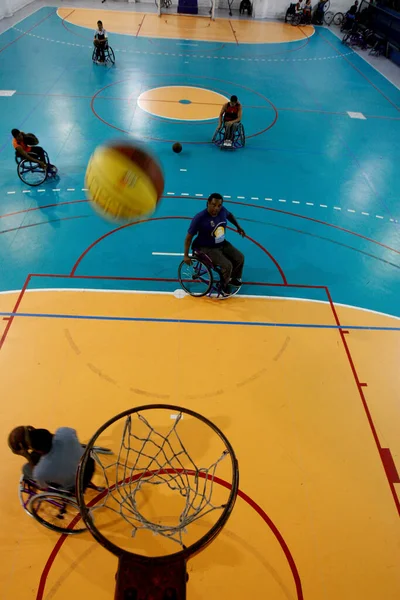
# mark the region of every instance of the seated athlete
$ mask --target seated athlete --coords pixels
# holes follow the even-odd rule
[[[242,118],[242,107],[238,100],[237,96],[232,95],[229,102],[223,105],[219,116],[218,129],[220,129],[224,123],[225,128],[225,141],[226,145],[232,145],[232,139],[234,131],[236,125],[239,124]]]
[[[95,31],[94,38],[94,45],[96,48],[96,58],[99,63],[105,63],[105,56],[104,49],[108,39],[107,33],[103,27],[102,21],[98,20],[97,25],[98,29]]]
[[[229,283],[237,287],[242,284],[241,278],[244,265],[244,255],[225,239],[225,233],[228,221],[234,225],[241,236],[245,238],[245,232],[239,225],[233,214],[223,207],[223,197],[217,193],[212,193],[207,201],[207,208],[195,215],[189,227],[184,244],[184,262],[190,265],[191,259],[189,255],[190,247],[203,252],[209,256],[215,266],[220,268],[222,276],[222,290],[225,294],[229,294]]]
[[[23,456],[28,461],[22,468],[24,476],[35,481],[39,487],[44,489],[49,486],[58,487],[70,491],[74,491],[78,465],[83,454],[84,449],[79,441],[75,430],[68,427],[61,427],[53,434],[46,429],[37,429],[31,426],[19,426],[11,431],[8,440],[8,445],[14,454]],[[85,475],[85,484],[89,484],[94,472],[94,460],[90,458]]]
[[[47,167],[45,155],[43,148],[37,145],[38,139],[32,134],[27,134],[17,129],[12,129],[11,133],[13,137],[12,142],[14,148],[17,154],[23,159],[27,159],[34,163],[39,164],[42,168],[46,169]]]
[[[303,20],[305,24],[307,24],[311,23],[312,9],[311,0],[306,0],[306,2],[303,9]]]

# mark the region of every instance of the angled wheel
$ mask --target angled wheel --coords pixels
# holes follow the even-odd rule
[[[86,531],[85,524],[81,519],[77,520],[80,515],[78,504],[74,498],[62,493],[52,492],[43,492],[32,497],[28,504],[27,508],[34,518],[41,524],[55,532],[63,534],[77,534]]]
[[[212,143],[213,143],[219,147],[223,146],[224,141],[225,137],[225,130],[222,126],[221,128],[217,129],[214,134],[212,139]]]
[[[331,11],[326,11],[324,14],[324,21],[326,25],[330,26],[334,18],[334,13]]]
[[[344,20],[344,14],[340,12],[339,12],[334,15],[333,21],[336,26],[341,26]]]
[[[115,63],[115,55],[113,49],[110,47],[108,47],[108,55],[107,57],[110,62],[114,65]]]
[[[178,276],[180,284],[185,291],[192,296],[197,297],[201,297],[207,295],[211,289],[213,281],[212,273],[209,267],[196,258],[191,258],[191,264],[189,265],[182,261],[178,269]]]
[[[42,184],[46,179],[47,175],[47,170],[42,167],[37,163],[32,162],[27,159],[21,161],[18,165],[17,170],[19,178],[27,185],[32,186],[38,186]]]
[[[32,496],[36,495],[39,491],[37,487],[34,482],[30,480],[25,478],[22,474],[19,481],[19,486],[18,491],[19,499],[22,507],[29,516],[33,516],[31,512],[28,508],[29,502]]]

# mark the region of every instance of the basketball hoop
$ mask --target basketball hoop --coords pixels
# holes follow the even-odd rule
[[[173,405],[153,404],[128,410],[112,418],[97,431],[88,444],[79,467],[77,485],[77,496],[82,517],[87,527],[96,540],[119,558],[115,600],[182,600],[186,598],[186,561],[211,543],[223,528],[233,509],[238,492],[239,476],[237,460],[233,449],[226,437],[216,425],[196,412]],[[96,460],[96,476],[103,479],[98,483],[105,488],[94,503],[85,501],[83,483],[86,464],[91,455]],[[100,455],[94,446],[111,447],[114,455]],[[218,485],[221,479],[229,485]]]

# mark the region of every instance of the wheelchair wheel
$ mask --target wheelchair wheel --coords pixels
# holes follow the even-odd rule
[[[32,186],[38,186],[42,184],[46,179],[47,175],[47,170],[42,168],[38,163],[34,163],[27,159],[23,159],[18,165],[17,170],[19,178],[27,185]]]
[[[24,475],[21,475],[19,482],[18,494],[21,505],[24,510],[29,516],[33,516],[31,512],[28,508],[29,502],[32,496],[36,495],[38,493],[38,489],[34,482],[30,480],[25,478]]]
[[[178,275],[179,281],[183,289],[190,295],[196,297],[201,297],[206,295],[210,292],[213,282],[213,278],[211,270],[209,267],[197,258],[191,258],[191,264],[189,265],[182,261],[178,269]]]
[[[111,64],[115,65],[115,55],[113,49],[110,47],[109,46],[107,50],[106,61],[112,62],[111,63]]]
[[[334,18],[334,13],[331,11],[326,11],[324,14],[324,21],[326,25],[330,26]]]
[[[219,147],[223,146],[225,134],[225,129],[226,128],[222,127],[218,129],[217,129],[214,134],[212,139],[212,143],[213,143]]]
[[[71,525],[76,518],[80,515],[79,507],[75,499],[64,493],[50,492],[42,492],[32,497],[27,508],[35,519],[41,524],[55,532],[70,535],[84,532],[86,529],[84,522],[80,519],[72,530]]]
[[[239,124],[234,133],[233,138],[233,146],[235,149],[242,148],[245,146],[245,134],[244,127],[242,123],[239,123]]]
[[[333,21],[336,26],[341,26],[344,20],[344,14],[340,12],[339,12],[334,15]]]

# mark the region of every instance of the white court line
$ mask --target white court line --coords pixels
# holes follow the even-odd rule
[[[180,171],[183,172],[187,172],[187,169],[185,169],[181,168]]]
[[[320,204],[320,207],[327,208],[327,205],[323,204]]]
[[[175,193],[173,192],[167,192],[167,195],[175,195]]]
[[[160,291],[133,290],[117,289],[108,289],[76,288],[37,288],[33,289],[27,289],[24,293],[51,292],[83,292],[106,293],[140,294],[174,295],[174,292]],[[305,298],[256,295],[250,295],[240,294],[237,298],[253,298],[274,301],[279,301],[286,300],[316,303],[330,305],[329,301],[309,299]],[[400,321],[400,317],[389,313],[385,313],[353,305],[335,302],[335,306],[339,306],[392,318]],[[0,291],[0,295],[20,293],[22,290],[8,290],[6,291]],[[231,300],[232,301],[236,300],[234,296]]]
[[[284,203],[286,203],[286,199],[280,199],[277,201]]]
[[[376,218],[381,219],[385,218],[384,217],[379,215],[376,215]]]
[[[306,202],[306,205],[310,206],[314,206],[314,203],[308,202]]]
[[[273,201],[272,198],[265,198],[265,201],[269,201],[272,202]]]
[[[334,206],[333,208],[336,210],[341,210],[341,207]]]
[[[243,196],[237,196],[237,199],[245,199],[245,197]]]
[[[205,195],[201,194],[195,194],[196,197],[202,197]]]
[[[17,192],[13,191],[8,191],[7,194],[11,195],[9,194],[14,194]]]
[[[355,210],[351,209],[347,209],[347,212],[353,213],[357,212]]]
[[[367,212],[363,212],[360,214],[367,216],[369,216],[369,213]]]
[[[152,255],[157,256],[184,256],[184,253],[163,252],[152,252]]]
[[[189,196],[189,193],[181,193],[181,196]]]
[[[300,204],[300,201],[292,201],[293,204]]]

